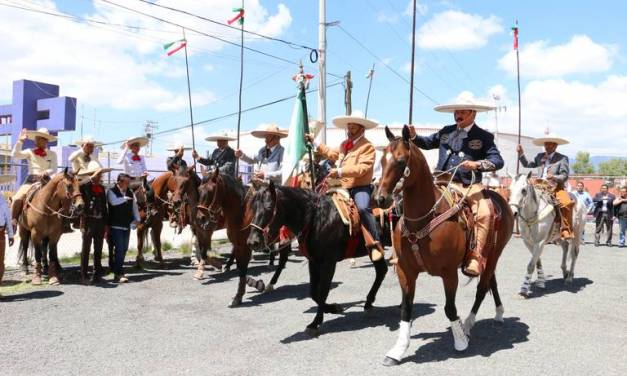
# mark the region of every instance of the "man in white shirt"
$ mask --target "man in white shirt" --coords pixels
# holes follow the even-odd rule
[[[14,242],[14,234],[13,227],[11,224],[11,214],[6,200],[4,196],[0,194],[0,286],[3,278],[4,270],[4,261],[6,245],[5,234],[7,235],[9,242],[9,246],[12,246]],[[3,178],[8,177],[4,175],[0,177],[0,181],[4,180]],[[0,298],[2,298],[1,294]]]
[[[258,138],[263,138],[265,141],[265,146],[260,149],[254,158],[248,157],[239,149],[235,151],[235,156],[250,164],[255,164],[254,178],[259,180],[268,181],[272,180],[276,184],[282,185],[282,164],[284,149],[280,144],[280,139],[288,136],[287,131],[282,130],[275,124],[271,124],[264,129],[252,131],[251,135]]]
[[[33,184],[40,181],[47,182],[50,176],[57,172],[57,154],[48,148],[48,143],[56,141],[57,137],[53,135],[45,128],[41,128],[36,131],[30,131],[26,129],[22,129],[18,140],[14,146],[12,153],[13,159],[18,160],[26,159],[28,162],[28,174],[22,185],[14,195],[12,209],[12,225],[15,233],[17,225],[17,220],[22,210],[24,197],[27,193]],[[23,144],[27,139],[33,140],[36,146],[33,148],[22,150]]]
[[[136,137],[129,139],[123,143],[122,147],[124,151],[120,156],[117,162],[119,164],[123,164],[125,173],[130,176],[130,188],[134,189],[142,185],[143,180],[148,174],[145,157],[139,154],[141,148],[149,143],[147,137]]]
[[[94,151],[96,146],[101,144],[96,141],[91,137],[86,137],[82,139],[75,142],[79,149],[75,151],[69,156],[68,160],[72,166],[72,172],[76,174],[81,170],[86,170],[90,161],[94,158],[92,155]]]

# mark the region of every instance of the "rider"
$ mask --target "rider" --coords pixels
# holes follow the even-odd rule
[[[74,143],[80,148],[69,155],[68,161],[72,164],[72,172],[76,174],[80,172],[79,171],[87,169],[88,163],[94,159],[92,155],[96,146],[97,145],[102,145],[91,137],[86,137]]]
[[[124,165],[124,173],[130,176],[130,188],[134,189],[142,185],[143,180],[148,176],[148,173],[146,165],[145,157],[139,154],[140,148],[148,144],[148,138],[144,137],[137,137],[128,139],[122,144],[122,148],[124,151],[120,156],[117,163]]]
[[[265,181],[272,181],[276,184],[281,185],[282,181],[282,164],[284,149],[280,144],[280,139],[288,136],[287,131],[282,130],[275,124],[271,124],[266,127],[258,130],[252,131],[251,135],[257,138],[263,138],[266,144],[260,149],[255,157],[251,158],[246,155],[238,148],[235,152],[235,157],[239,158],[250,164],[258,164],[254,173],[254,178]]]
[[[460,192],[467,192],[467,200],[475,217],[476,246],[471,252],[465,269],[466,275],[479,276],[485,268],[485,254],[490,228],[490,215],[489,199],[483,196],[482,173],[501,169],[505,164],[494,141],[494,135],[478,126],[475,122],[476,113],[494,110],[491,106],[479,103],[469,96],[458,97],[457,103],[435,106],[435,111],[454,114],[455,124],[446,126],[439,131],[429,136],[417,136],[414,126],[410,126],[410,135],[417,146],[423,149],[439,149],[438,165],[436,169],[440,171],[454,171],[452,184],[457,187]]]
[[[168,157],[166,162],[168,170],[174,172],[180,169],[187,169],[187,162],[183,158],[185,150],[190,150],[190,148],[186,147],[183,143],[179,143],[170,148],[166,149],[175,153],[174,156]]]
[[[222,132],[205,138],[206,141],[211,142],[215,141],[218,147],[214,149],[210,158],[203,158],[199,156],[195,149],[192,153],[193,157],[201,164],[205,166],[213,165],[218,168],[221,174],[225,174],[235,176],[235,169],[236,159],[235,152],[228,144],[227,142],[237,140],[226,132]]]
[[[353,111],[352,115],[335,117],[332,123],[337,127],[346,130],[347,139],[343,141],[338,149],[333,149],[323,144],[317,145],[317,153],[324,158],[338,162],[337,167],[330,170],[328,177],[341,179],[342,187],[348,190],[359,211],[361,221],[369,234],[363,234],[373,261],[378,261],[383,257],[384,251],[380,241],[379,235],[374,217],[370,208],[375,157],[375,149],[373,145],[365,136],[366,129],[373,129],[379,125],[375,122],[366,118],[361,111]],[[312,135],[306,135],[308,141],[313,141]]]
[[[540,146],[544,146],[545,152],[537,154],[533,161],[528,161],[524,153],[522,145],[517,145],[517,150],[521,164],[527,168],[538,168],[538,173],[541,178],[549,181],[555,183],[554,194],[559,203],[560,219],[561,228],[560,233],[562,239],[572,239],[574,236],[572,230],[572,209],[575,203],[570,197],[569,193],[566,191],[565,186],[569,176],[569,161],[568,157],[555,151],[558,145],[568,144],[568,141],[553,134],[548,134],[543,137],[537,138],[533,140],[534,145]]]
[[[53,135],[45,128],[41,128],[36,131],[29,131],[26,129],[22,129],[19,137],[14,147],[12,154],[13,158],[19,160],[26,159],[28,162],[28,174],[23,184],[13,196],[12,215],[12,224],[15,232],[17,228],[17,224],[18,218],[22,210],[24,197],[26,195],[33,184],[40,181],[44,183],[49,180],[51,175],[55,174],[57,170],[57,157],[56,153],[48,148],[48,143],[56,141],[57,137]],[[35,141],[35,147],[30,149],[22,150],[23,142],[28,139]]]

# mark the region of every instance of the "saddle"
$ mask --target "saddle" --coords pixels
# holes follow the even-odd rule
[[[326,193],[326,195],[330,196],[344,224],[348,226],[350,237],[362,230],[361,229],[361,223],[358,209],[347,190],[340,188],[331,188]]]

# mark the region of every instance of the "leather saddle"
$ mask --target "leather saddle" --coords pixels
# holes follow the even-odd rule
[[[355,204],[348,191],[341,188],[331,188],[326,193],[326,195],[330,196],[343,222],[348,227],[351,237],[361,231],[361,223],[358,209]]]

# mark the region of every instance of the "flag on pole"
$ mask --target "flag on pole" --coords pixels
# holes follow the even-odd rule
[[[187,43],[186,39],[182,39],[180,40],[168,43],[164,45],[163,46],[164,52],[165,50],[167,56],[170,56],[182,49],[186,47]]]
[[[516,21],[514,25],[511,29],[512,29],[513,34],[514,38],[513,43],[513,48],[514,50],[518,50],[518,31],[519,33],[518,25],[518,21]]]
[[[296,99],[292,114],[290,126],[288,134],[289,134],[283,156],[282,175],[283,184],[286,185],[295,174],[300,161],[307,151],[305,140],[305,131],[303,126],[308,119],[303,106],[304,91],[299,89]]]
[[[242,25],[244,24],[244,16],[245,12],[243,8],[233,8],[233,12],[238,12],[235,16],[227,21],[228,25],[230,25],[235,22],[239,20],[239,24]]]

